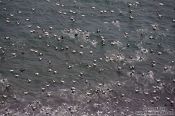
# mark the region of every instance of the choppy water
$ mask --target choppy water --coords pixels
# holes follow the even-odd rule
[[[17,116],[116,116],[137,116],[136,111],[143,111],[145,107],[161,107],[166,108],[166,112],[170,111],[174,112],[175,106],[175,49],[175,0],[78,0],[0,0],[0,104],[0,115]]]

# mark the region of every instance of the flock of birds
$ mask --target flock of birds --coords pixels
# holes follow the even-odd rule
[[[168,3],[159,2],[159,0],[150,0],[154,3],[151,4],[145,0],[138,1],[116,0],[96,0],[92,1],[80,0],[40,0],[36,1],[8,0],[0,0],[0,115],[5,116],[99,116],[136,116],[136,111],[144,110],[144,107],[165,107],[167,111],[174,112],[175,106],[175,51],[175,41],[173,40],[175,36],[175,31],[174,27],[175,23],[173,0]],[[162,10],[168,14],[161,13]],[[148,4],[147,8],[144,4]]]

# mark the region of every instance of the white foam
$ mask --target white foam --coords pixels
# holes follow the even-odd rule
[[[87,37],[89,37],[91,33],[86,31],[83,31],[79,29],[68,29],[70,30],[65,30],[61,32],[66,35],[67,35],[72,39],[76,39],[77,37],[77,40],[84,43],[88,43],[93,46],[96,47],[96,46],[98,42],[95,40],[91,40]],[[75,34],[78,34],[76,38],[75,35]]]
[[[108,50],[110,51],[106,51],[105,55],[106,57],[106,61],[114,60],[117,61],[121,61],[125,59],[125,56],[123,54],[116,50]]]
[[[112,20],[112,24],[118,28],[120,31],[120,22],[117,20],[113,21]]]

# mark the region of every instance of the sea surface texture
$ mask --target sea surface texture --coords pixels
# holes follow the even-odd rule
[[[171,116],[175,115],[174,108],[175,110],[175,0],[0,0],[0,116],[140,116],[147,115],[151,112],[153,114],[158,113],[154,116]]]

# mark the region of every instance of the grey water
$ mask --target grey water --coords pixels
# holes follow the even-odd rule
[[[148,115],[148,110],[160,113],[155,115],[175,115],[175,101],[175,0],[81,0],[0,0],[0,116],[135,116]]]

